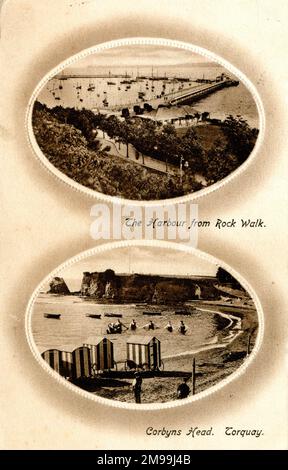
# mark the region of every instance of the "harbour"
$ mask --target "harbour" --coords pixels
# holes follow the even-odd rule
[[[115,65],[115,58],[106,61],[106,56],[101,58],[101,64],[106,62],[106,66],[97,66],[98,57],[90,57],[77,66],[68,67],[61,73],[49,79],[40,91],[34,106],[33,123],[42,152],[55,167],[67,176],[83,186],[101,193],[133,200],[155,200],[181,196],[204,189],[229,175],[248,158],[254,147],[259,133],[259,118],[257,106],[249,88],[227,69],[221,65],[193,55],[180,62],[179,56],[172,52],[174,65],[165,64],[160,49],[153,60],[147,55],[149,47],[142,50],[146,65],[141,65],[141,59],[127,50],[127,59],[121,58],[119,66]],[[49,150],[53,144],[50,139],[55,143],[53,156]],[[70,147],[65,144],[67,139],[74,143]]]
[[[137,114],[154,119],[157,111],[159,115],[155,120],[163,120],[160,112],[161,108],[167,109],[167,119],[172,118],[183,117],[183,111],[182,106],[189,104],[193,105],[193,110],[185,110],[185,114],[209,112],[211,117],[218,119],[223,119],[230,114],[241,114],[252,126],[257,127],[258,123],[257,110],[250,105],[251,97],[243,85],[232,74],[228,75],[223,67],[196,67],[185,69],[179,72],[172,68],[158,71],[158,76],[146,72],[138,75],[133,69],[128,73],[123,70],[117,70],[113,73],[106,72],[94,74],[81,73],[75,74],[59,74],[49,81],[39,95],[39,101],[49,107],[60,106],[90,109],[94,112],[121,114],[123,109],[129,110],[130,115]],[[154,112],[149,114],[149,110]]]

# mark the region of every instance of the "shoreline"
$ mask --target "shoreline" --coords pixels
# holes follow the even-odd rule
[[[217,305],[214,305],[214,308],[206,308],[198,306],[193,306],[193,310],[187,318],[191,319],[195,315],[203,314],[215,317],[217,328],[214,335],[206,338],[202,343],[195,346],[184,351],[179,352],[173,355],[162,355],[163,360],[172,359],[178,357],[185,357],[201,353],[201,352],[216,349],[226,348],[230,344],[236,339],[238,335],[242,333],[242,321],[243,315],[238,316],[238,311],[236,314],[223,312],[220,309],[226,306],[216,301]],[[125,318],[125,310],[131,308],[137,310],[131,315],[131,319],[134,316],[142,319],[141,310],[142,309],[160,310],[162,314],[159,318],[164,320],[172,314],[177,322],[181,318],[185,320],[186,316],[176,316],[174,312],[175,308],[184,307],[185,303],[170,305],[158,304],[160,305],[148,304],[141,306],[134,303],[127,304],[110,304],[115,308],[120,307],[125,308],[123,315]],[[100,334],[104,337],[108,337],[111,341],[122,338],[124,340],[134,333],[128,330],[119,335],[107,335],[106,333]],[[61,298],[61,300],[73,296],[62,296],[58,294],[48,294],[49,296]],[[94,306],[102,307],[100,305],[107,306],[107,303],[97,302]],[[158,328],[150,334],[157,336]],[[65,345],[70,343],[69,339],[65,339]],[[185,336],[188,342],[190,336]],[[70,345],[76,344],[74,340]],[[169,341],[168,335],[165,341]],[[42,301],[38,304],[43,306]],[[80,297],[79,304],[82,304]],[[59,306],[63,303],[59,301]],[[142,334],[139,329],[138,334]],[[255,308],[252,312],[256,313]],[[73,302],[74,305],[79,302]],[[228,306],[232,309],[234,306]],[[105,312],[102,312],[103,318]],[[199,301],[200,305],[203,302]],[[107,321],[110,321],[107,316]],[[175,338],[175,331],[173,337]]]
[[[233,341],[220,348],[215,347],[201,351],[195,354],[191,354],[187,357],[176,357],[165,360],[166,364],[170,362],[171,367],[164,370],[171,370],[183,371],[183,365],[187,374],[192,373],[192,360],[191,356],[195,356],[195,395],[218,384],[237,371],[249,356],[246,350],[246,334],[249,330],[244,330],[238,332]],[[135,403],[134,396],[132,389],[132,380],[126,377],[122,379],[118,377],[116,381],[112,378],[99,376],[85,383],[77,383],[81,388],[104,398],[127,403]],[[141,399],[141,403],[145,404],[152,403],[166,403],[177,399],[177,387],[183,381],[180,376],[161,377],[159,373],[154,376],[143,378]],[[251,342],[251,352],[254,346],[257,334],[252,336],[254,336]],[[187,382],[191,391],[191,377]],[[189,363],[190,368],[186,367]],[[250,330],[253,329],[252,324]]]
[[[162,359],[172,359],[178,357],[185,357],[197,354],[201,352],[213,349],[224,348],[228,345],[232,343],[242,332],[242,321],[238,318],[231,314],[230,315],[214,310],[203,309],[197,308],[198,311],[212,313],[220,316],[226,319],[230,320],[230,324],[225,327],[221,328],[219,332],[221,334],[223,330],[227,330],[227,328],[229,332],[231,325],[232,327],[230,333],[226,337],[222,338],[222,342],[217,342],[218,335],[214,336],[209,342],[202,345],[195,349],[169,356],[163,356]],[[236,333],[231,335],[232,330],[238,330]],[[233,324],[236,320],[236,325],[233,326]],[[226,340],[231,336],[230,340]],[[214,338],[216,339],[214,344]]]
[[[142,396],[142,403],[163,403],[175,400],[177,396],[176,391],[183,375],[191,377],[192,369],[192,359],[194,356],[196,370],[195,381],[197,394],[217,384],[236,371],[246,360],[249,356],[247,348],[250,342],[250,353],[256,342],[258,322],[257,310],[243,307],[243,312],[238,311],[234,312],[233,305],[219,305],[219,301],[215,301],[214,305],[201,305],[201,301],[195,301],[194,306],[196,315],[200,313],[219,317],[219,334],[209,338],[202,345],[171,355],[161,356],[164,363],[164,375],[157,371],[154,376],[152,370],[150,377],[143,377]],[[120,361],[119,375],[113,377],[113,370],[110,376],[105,373],[89,379],[78,381],[75,385],[89,392],[105,398],[128,403],[134,403],[134,395],[131,387],[133,370],[128,378],[124,368]],[[220,311],[224,307],[231,309],[231,313]],[[173,309],[172,306],[162,305],[162,309]],[[137,308],[135,304],[125,304],[128,308],[133,306]],[[149,310],[149,304],[142,307]],[[191,379],[187,382],[191,389]],[[167,335],[167,345],[170,339]],[[165,377],[165,371],[170,375]],[[152,306],[159,309],[159,305]],[[154,333],[157,336],[157,329]],[[123,378],[121,375],[123,370]]]

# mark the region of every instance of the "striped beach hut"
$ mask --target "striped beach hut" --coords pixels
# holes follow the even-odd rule
[[[62,376],[68,378],[72,377],[73,365],[73,358],[72,353],[58,350],[54,348],[46,350],[48,349],[40,351],[43,358],[49,365],[50,367]]]
[[[135,363],[139,367],[145,366],[150,369],[155,369],[161,367],[161,344],[159,340],[155,337],[142,335],[131,335],[127,341],[127,361],[131,361]]]
[[[61,357],[62,365],[61,363],[62,371],[61,375],[66,377],[67,378],[71,378],[73,375],[73,354],[70,352],[65,351],[61,351]]]
[[[90,352],[89,348],[83,346],[83,345],[79,346],[71,345],[62,346],[63,357],[72,357],[72,378],[76,379],[86,377],[91,377],[91,365]]]
[[[89,348],[90,352],[90,357],[93,370],[97,371],[111,369],[114,367],[114,351],[113,344],[110,340],[105,337],[101,336],[90,336],[83,344],[83,346]]]
[[[44,360],[48,363],[50,367],[58,373],[60,374],[61,368],[61,351],[57,349],[48,349],[47,351],[46,347],[44,350],[40,350],[41,355]]]

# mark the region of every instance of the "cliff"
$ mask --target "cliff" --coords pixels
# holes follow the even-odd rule
[[[49,286],[50,286],[50,290],[47,292],[50,294],[57,294],[66,295],[70,294],[70,291],[68,287],[63,278],[58,277],[54,277],[50,283]]]
[[[133,302],[145,302],[157,304],[168,303],[176,303],[199,298],[212,299],[219,299],[221,294],[214,286],[216,282],[216,278],[201,278],[197,279],[181,278],[174,278],[162,276],[137,274],[127,275],[116,275],[113,270],[107,270],[104,272],[84,272],[81,288],[81,295],[85,297],[90,297],[103,300],[113,300],[126,303]]]

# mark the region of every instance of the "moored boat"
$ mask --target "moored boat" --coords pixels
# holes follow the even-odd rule
[[[44,317],[47,318],[56,319],[60,319],[61,315],[62,314],[52,313],[44,313]]]
[[[88,317],[96,319],[101,319],[101,314],[92,314],[88,313],[87,312],[86,317]]]
[[[150,311],[143,311],[143,315],[156,316],[161,316],[162,314],[162,312]]]
[[[113,317],[122,318],[123,315],[122,314],[114,313],[105,313],[104,316],[107,317]]]

